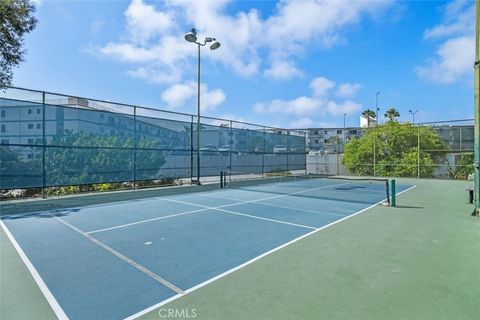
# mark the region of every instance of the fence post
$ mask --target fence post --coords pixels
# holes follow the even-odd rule
[[[265,161],[266,143],[266,129],[264,125],[263,130],[263,140],[262,157],[262,170],[261,172],[263,178],[265,171],[264,165],[265,167]]]
[[[421,176],[420,173],[420,126],[418,123],[417,144],[417,177],[419,180]]]
[[[308,172],[307,167],[308,159],[307,161],[308,155],[308,136],[307,132],[309,132],[308,131],[304,132],[305,143],[304,144],[303,154],[305,159],[305,174],[309,173]]]
[[[136,128],[137,124],[136,117],[136,106],[134,106],[133,109],[134,109],[133,128],[133,188],[135,191],[136,187],[136,155],[137,147],[136,140],[137,142],[136,135]]]
[[[374,178],[376,175],[376,132],[374,127],[373,129],[374,136],[373,149],[373,172]]]
[[[193,153],[194,149],[193,138],[193,124],[194,120],[193,115],[191,115],[190,130],[190,176],[191,184],[193,184],[193,168],[194,164]]]
[[[45,114],[46,110],[45,101],[45,93],[43,90],[42,95],[42,147],[42,198],[46,197],[45,193],[46,181],[46,118]]]
[[[460,125],[459,132],[459,149],[461,153],[463,149],[462,139],[463,140],[462,128]]]
[[[233,126],[232,121],[230,121],[229,134],[228,132],[229,146],[230,146],[229,149],[229,178],[231,182],[232,166],[232,157],[233,139]]]
[[[336,166],[336,174],[338,177],[339,173],[339,141],[338,130],[337,128],[336,135]]]
[[[286,134],[287,138],[286,136],[286,169],[288,175],[289,169],[289,157],[290,153],[289,148],[289,138],[290,130],[287,129]]]

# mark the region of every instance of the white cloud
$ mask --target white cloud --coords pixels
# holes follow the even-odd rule
[[[295,67],[294,63],[291,61],[286,60],[282,61],[278,61],[274,62],[270,68],[265,70],[264,74],[267,78],[271,78],[277,80],[286,80],[298,76],[302,76],[303,72]]]
[[[175,84],[166,89],[162,94],[161,99],[171,108],[178,108],[184,106],[186,102],[195,96],[196,92],[195,88],[188,84]]]
[[[302,96],[291,100],[284,100],[276,99],[268,103],[259,103],[255,104],[254,108],[255,112],[260,113],[280,113],[296,115],[304,115],[311,114],[317,110],[321,106],[321,102],[309,97]]]
[[[350,83],[344,83],[338,86],[335,94],[339,97],[344,98],[350,98],[354,97],[361,87],[361,85],[357,83],[352,84]]]
[[[191,82],[175,84],[169,87],[162,93],[161,98],[167,105],[171,109],[176,109],[184,107],[188,105],[196,105],[197,93],[197,83],[193,81],[189,81]],[[200,105],[203,112],[214,110],[226,100],[226,94],[220,89],[209,90],[207,85],[202,82],[200,87],[201,103]]]
[[[127,74],[135,76],[139,74],[138,70],[149,69],[142,74],[151,76],[147,80],[151,82],[178,82],[178,77],[158,75],[168,70],[174,75],[182,77],[189,70],[195,70],[191,66],[195,61],[196,48],[183,39],[184,32],[193,26],[198,29],[200,40],[205,36],[214,36],[223,44],[218,51],[202,50],[202,58],[212,61],[218,61],[243,76],[250,76],[260,73],[271,79],[283,80],[300,76],[304,73],[296,65],[295,58],[309,46],[319,46],[329,47],[344,41],[343,32],[348,26],[358,23],[366,17],[381,13],[392,5],[393,0],[379,1],[319,1],[311,0],[279,1],[273,14],[263,19],[258,10],[239,11],[233,14],[226,12],[230,0],[210,1],[169,0],[157,5],[148,3],[142,0],[133,0],[125,12],[127,36],[120,41],[110,41],[99,50],[102,54],[136,66]],[[266,61],[262,61],[260,53],[267,56]]]
[[[351,114],[363,108],[362,105],[349,100],[338,102],[331,98],[331,93],[337,86],[335,82],[323,77],[317,77],[310,82],[310,86],[312,93],[312,97],[303,96],[289,100],[284,100],[276,99],[270,102],[259,102],[254,105],[254,112],[259,113],[283,114],[290,115],[302,117],[293,121],[308,123],[307,116],[322,115],[338,116],[346,113]],[[353,85],[347,84],[339,84],[337,91],[346,85],[349,87]],[[358,90],[361,86],[357,83],[354,87]],[[351,89],[349,93],[353,91]]]
[[[416,68],[417,75],[422,78],[430,80],[434,82],[446,84],[452,83],[462,78],[472,72],[474,56],[474,39],[471,37],[465,36],[450,39],[443,43],[436,52],[436,57],[432,59],[426,66],[420,66]]]
[[[322,97],[328,94],[330,90],[334,88],[336,84],[336,83],[326,78],[322,77],[317,77],[311,81],[310,86],[313,92],[313,96],[319,98],[317,97]]]
[[[415,69],[417,76],[434,82],[446,84],[452,83],[463,79],[472,74],[472,68],[474,60],[474,2],[463,0],[454,0],[445,7],[443,23],[426,30],[423,37],[428,40],[438,40],[442,41],[439,45],[434,56],[429,58],[423,66],[417,66]]]
[[[173,17],[171,12],[156,11],[155,6],[146,4],[141,0],[133,0],[125,12],[125,16],[126,16],[131,39],[137,42],[143,43],[155,35],[159,35],[169,30],[173,25]]]
[[[303,117],[291,122],[289,126],[291,128],[306,128],[311,127],[314,125],[314,121],[311,118],[307,117]]]
[[[338,103],[334,101],[328,101],[326,104],[326,108],[328,113],[333,116],[339,116],[345,114],[343,113],[351,114],[361,109],[363,105],[354,102],[350,100],[349,100],[339,103]]]
[[[172,83],[181,81],[181,75],[179,70],[175,68],[171,68],[170,66],[162,66],[152,67],[147,65],[146,67],[140,67],[127,71],[127,74],[133,78],[137,78],[142,79],[150,83],[160,83],[158,84],[167,83]]]

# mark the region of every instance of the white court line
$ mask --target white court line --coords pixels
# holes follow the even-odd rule
[[[272,199],[277,198],[289,196],[321,189],[343,185],[349,183],[342,183],[340,184],[336,184],[328,185],[310,189],[298,191],[296,192],[274,196],[253,200],[249,200],[236,203],[232,204],[220,205],[222,206],[209,207],[192,203],[176,200],[176,202],[187,204],[193,206],[202,207],[203,209],[197,211],[197,210],[176,214],[169,217],[174,217],[179,215],[209,210],[214,210],[232,206],[249,203]],[[150,219],[142,220],[128,224],[120,225],[108,228],[91,231],[87,232],[87,234],[96,232],[95,233],[104,231],[118,229],[129,226],[135,224],[139,224],[153,221],[158,220],[164,219],[167,217],[159,217]],[[157,197],[156,199],[167,201],[171,201],[170,198],[162,197]],[[288,223],[289,222],[283,222]]]
[[[288,246],[296,242],[312,235],[322,230],[332,226],[338,223],[360,214],[380,204],[387,200],[383,198],[383,200],[376,203],[351,215],[350,215],[307,233],[284,244],[270,250],[238,266],[224,272],[191,288],[187,289],[183,294],[178,294],[172,297],[162,301],[145,309],[138,312],[124,319],[126,320],[133,320],[177,299],[184,296],[209,284],[228,275],[249,265],[260,259]],[[416,187],[416,185],[411,187],[396,194],[399,195],[412,189]]]
[[[154,218],[139,221],[121,225],[116,226],[107,228],[101,229],[85,232],[87,234],[91,234],[106,231],[122,228],[130,226],[149,222],[159,220],[170,218],[198,212],[206,211],[209,209],[202,208],[204,209],[199,209],[170,215]]]
[[[3,230],[23,262],[27,268],[44,296],[55,314],[60,320],[69,319],[65,313],[58,302],[53,295],[41,277],[36,269],[26,255],[17,242],[4,223],[0,218],[0,226]]]
[[[255,219],[263,220],[277,223],[284,224],[311,229],[316,229],[315,227],[287,222],[285,221],[266,218],[237,212],[223,209],[216,207],[210,207],[202,205],[197,204],[193,204],[200,207],[205,208],[205,210],[214,210],[229,213],[236,215],[248,217]],[[190,203],[182,201],[170,199],[164,199],[165,201],[169,201],[177,203],[186,204],[190,204]]]
[[[52,215],[52,217],[63,224],[86,238],[96,244],[103,248],[114,255],[143,273],[152,278],[158,282],[174,291],[179,294],[185,293],[184,291],[173,284],[131,259],[125,256],[104,243],[89,235],[67,222],[60,218],[56,216]]]
[[[291,207],[287,206],[276,205],[268,203],[258,202],[259,205],[269,206],[279,208],[296,210],[297,211],[301,211],[313,213],[322,214],[332,215],[344,217],[345,215],[335,213],[327,212],[323,212],[312,210],[300,208]],[[222,199],[236,201],[242,201],[242,199],[237,199],[229,197],[223,197],[215,196],[208,194],[203,194],[202,196],[214,198],[218,199]]]

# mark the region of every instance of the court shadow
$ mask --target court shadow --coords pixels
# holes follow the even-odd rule
[[[424,207],[420,206],[409,206],[401,205],[397,205],[396,208],[412,209],[424,209]]]

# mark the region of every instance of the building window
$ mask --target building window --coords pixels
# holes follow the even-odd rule
[[[28,114],[32,114],[32,109],[28,109]]]
[[[102,126],[100,129],[101,134],[102,133],[104,132],[104,128]]]
[[[324,130],[324,134],[327,135],[328,134],[328,130]]]
[[[28,154],[27,157],[29,159],[33,159],[33,154]]]
[[[357,134],[357,130],[350,130],[349,133],[353,135],[356,135]]]
[[[315,144],[319,144],[319,140],[317,139],[315,140],[314,141]]]
[[[41,109],[37,109],[37,114],[41,114]]]
[[[337,130],[337,134],[342,134],[342,130]]]
[[[6,116],[6,110],[2,110],[1,113],[1,118],[5,118]]]
[[[1,125],[0,130],[3,134],[4,133],[6,132],[6,126],[5,125]]]
[[[28,140],[28,144],[33,144],[34,143],[34,139],[29,138]]]
[[[39,123],[37,123],[36,127],[37,129],[41,129],[41,124]]]
[[[318,135],[319,133],[319,131],[318,130],[314,130],[313,133],[314,135]]]
[[[33,129],[34,127],[34,125],[32,124],[28,124],[28,129]]]
[[[1,142],[1,144],[9,144],[9,140],[7,139],[2,139]]]

